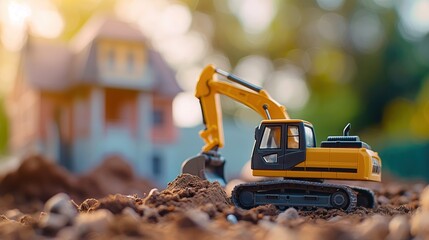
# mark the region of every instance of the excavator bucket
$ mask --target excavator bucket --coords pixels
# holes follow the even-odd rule
[[[221,186],[226,186],[226,181],[224,175],[224,170],[225,160],[217,153],[201,153],[196,156],[188,159],[183,162],[182,167],[182,173],[186,173],[194,175],[200,177],[200,178],[209,180],[211,182],[218,181]]]

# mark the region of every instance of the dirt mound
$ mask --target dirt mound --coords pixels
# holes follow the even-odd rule
[[[81,195],[82,191],[75,188],[75,179],[71,174],[51,161],[49,161],[40,156],[30,156],[25,159],[16,171],[10,173],[4,176],[0,183],[0,194],[10,194],[27,200],[38,199],[44,202],[57,193],[64,192]]]
[[[166,189],[160,192],[154,191],[144,200],[144,204],[151,207],[166,206],[170,206],[179,207],[183,209],[192,209],[202,207],[208,204],[211,204],[215,206],[225,206],[231,204],[223,188],[216,182],[212,183],[206,180],[203,180],[195,176],[187,174],[182,174],[173,181],[174,182],[169,183]]]
[[[131,195],[135,194],[142,196],[150,191],[155,186],[151,182],[137,177],[130,165],[126,161],[121,158],[116,156],[113,156],[106,159],[96,168],[77,179],[77,184],[81,189],[85,189],[85,198],[102,198],[109,194],[118,194]]]
[[[27,157],[16,170],[5,175],[0,181],[0,195],[4,198],[11,199],[18,204],[27,204],[33,201],[40,201],[44,202],[54,195],[61,192],[67,193],[75,202],[81,202],[88,198],[100,198],[112,194],[136,194],[142,196],[155,186],[148,181],[137,177],[133,172],[131,167],[123,160],[117,157],[112,157],[105,160],[96,168],[82,176],[74,175],[55,163],[37,155]]]
[[[175,179],[164,191],[154,189],[144,198],[135,196],[117,194],[97,199],[92,197],[75,206],[65,194],[57,194],[46,203],[42,214],[25,215],[16,209],[0,213],[0,237],[33,239],[42,238],[92,239],[129,238],[172,239],[301,239],[409,239],[413,237],[424,239],[428,236],[425,223],[429,216],[429,186],[424,194],[421,187],[413,187],[391,183],[381,187],[376,191],[378,207],[374,209],[357,208],[355,211],[347,213],[340,210],[314,209],[310,211],[297,210],[292,208],[280,213],[273,205],[260,206],[250,210],[244,210],[233,206],[219,184],[206,181],[194,176],[184,174]],[[114,171],[97,169],[117,178],[131,180],[133,179],[126,167],[122,168],[118,164]]]
[[[42,158],[35,156],[26,160],[17,171],[5,176],[0,184],[0,238],[13,239],[42,239],[47,238],[64,239],[118,239],[137,238],[160,239],[320,239],[426,239],[429,235],[427,227],[429,216],[429,188],[421,184],[399,184],[395,182],[383,182],[377,187],[371,187],[375,191],[378,207],[374,209],[358,208],[352,212],[321,208],[303,211],[290,208],[282,212],[272,205],[260,206],[250,210],[244,210],[233,206],[221,186],[188,174],[180,175],[163,190],[152,189],[147,195],[122,195],[132,193],[142,193],[150,188],[145,181],[137,178],[130,167],[121,159],[113,158],[107,160],[100,166],[81,177],[74,176],[65,170]],[[68,191],[68,194],[57,194],[28,215],[21,210],[52,194],[56,191]],[[22,199],[21,205],[8,205],[6,196]],[[90,197],[78,205],[75,197]],[[119,192],[124,194],[108,195],[113,192]]]

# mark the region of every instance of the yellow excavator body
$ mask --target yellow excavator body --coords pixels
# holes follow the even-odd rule
[[[182,172],[193,174],[212,181],[219,181],[222,185],[226,184],[224,173],[225,161],[217,150],[223,147],[224,139],[219,95],[224,95],[247,106],[259,114],[263,119],[260,124],[255,130],[255,141],[251,161],[252,172],[254,176],[271,177],[283,177],[285,180],[241,184],[235,187],[232,193],[232,200],[237,207],[248,208],[266,204],[273,204],[279,208],[288,207],[316,207],[337,208],[349,211],[357,206],[374,207],[375,201],[374,194],[368,189],[343,185],[323,183],[323,179],[374,181],[381,182],[381,160],[377,153],[371,149],[369,145],[361,141],[358,136],[349,136],[350,124],[346,126],[342,136],[330,136],[317,147],[314,131],[312,124],[304,120],[290,118],[285,107],[277,102],[263,89],[245,81],[232,74],[216,68],[212,65],[208,65],[201,74],[196,87],[195,96],[199,99],[201,107],[205,129],[200,131],[200,135],[205,143],[200,154],[185,161],[182,166]],[[217,80],[216,74],[224,76],[236,84]]]
[[[342,149],[328,148],[307,148],[306,153],[306,160],[290,170],[252,170],[253,176],[274,177],[296,178],[315,179],[349,180],[360,180],[381,182],[381,177],[380,171],[378,166],[381,166],[381,161],[377,153],[365,148],[346,148]]]

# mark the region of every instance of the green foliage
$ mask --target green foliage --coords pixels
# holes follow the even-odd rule
[[[8,124],[4,106],[4,102],[3,99],[0,98],[0,155],[5,154],[7,150],[8,128]]]
[[[214,47],[228,56],[234,68],[241,58],[249,55],[260,54],[269,58],[275,63],[279,60],[286,61],[302,69],[311,94],[310,101],[299,111],[290,111],[292,116],[307,119],[315,125],[319,140],[323,140],[327,135],[340,134],[342,128],[347,122],[351,122],[355,134],[363,133],[374,139],[365,139],[369,142],[404,141],[411,139],[429,140],[429,99],[429,81],[424,79],[428,76],[429,56],[429,35],[419,40],[407,40],[401,30],[400,6],[393,4],[389,7],[383,7],[371,1],[345,1],[342,6],[334,10],[324,10],[318,6],[316,1],[275,1],[276,13],[269,27],[259,35],[251,34],[244,31],[236,12],[232,12],[228,1],[199,1],[194,11],[201,11],[212,17],[215,30],[213,42]],[[362,51],[353,44],[352,26],[354,19],[363,13],[379,20],[381,37],[376,48],[370,51]],[[338,34],[344,30],[341,40],[336,40],[332,35]],[[297,56],[292,53],[297,50],[307,57]]]

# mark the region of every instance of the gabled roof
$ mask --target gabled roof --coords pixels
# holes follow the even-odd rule
[[[175,75],[173,70],[169,66],[158,52],[152,50],[148,50],[149,64],[156,70],[154,73],[155,80],[155,84],[154,88],[163,95],[174,96],[181,92],[182,90],[175,79]]]
[[[73,51],[77,52],[81,51],[90,44],[97,38],[102,38],[117,39],[129,41],[146,42],[146,39],[138,28],[134,24],[121,21],[111,16],[103,16],[99,15],[92,18],[86,23],[75,37],[71,40],[71,44]]]
[[[72,53],[66,45],[49,41],[38,39],[31,39],[28,40],[22,55],[23,69],[25,78],[29,83],[32,86],[36,88],[52,91],[60,91],[69,87],[73,84],[70,78],[70,66],[72,62]]]
[[[31,37],[22,53],[23,59],[23,70],[27,81],[34,87],[38,89],[50,91],[64,91],[73,86],[79,84],[98,84],[99,76],[96,64],[95,44],[97,39],[105,38],[112,39],[117,39],[122,41],[141,42],[146,45],[149,67],[153,70],[154,80],[151,90],[155,91],[163,95],[174,96],[181,91],[181,90],[175,79],[175,75],[173,71],[158,52],[151,50],[145,38],[139,30],[131,24],[123,22],[110,17],[95,17],[89,21],[68,45],[61,44],[50,41],[34,40]]]

